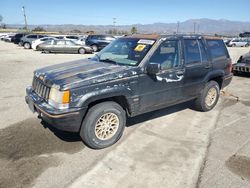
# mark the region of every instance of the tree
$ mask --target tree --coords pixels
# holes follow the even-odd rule
[[[2,22],[3,18],[1,14],[0,17],[0,22]]]
[[[136,34],[137,33],[137,29],[134,25],[131,29],[131,34]]]
[[[43,28],[38,26],[38,27],[35,28],[31,31],[38,32],[43,32],[47,31]]]
[[[78,29],[75,29],[70,32],[72,33],[80,33],[82,32]]]

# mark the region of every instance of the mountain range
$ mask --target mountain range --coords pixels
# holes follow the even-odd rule
[[[78,30],[82,32],[93,31],[96,33],[106,33],[111,30],[115,29],[118,31],[127,31],[129,34],[132,26],[136,27],[139,33],[154,33],[169,34],[176,33],[178,28],[178,33],[197,33],[206,34],[233,35],[237,35],[242,32],[250,31],[250,22],[234,21],[222,19],[217,20],[211,19],[204,18],[200,19],[190,19],[182,22],[176,23],[160,23],[144,24],[122,25],[82,25],[84,24],[78,25],[69,24],[57,25],[45,25],[47,24],[39,25],[29,25],[29,29],[33,29],[39,26],[43,28],[47,31],[58,31],[64,33],[70,32],[74,30]],[[20,28],[24,25],[8,25],[8,27],[15,28]]]

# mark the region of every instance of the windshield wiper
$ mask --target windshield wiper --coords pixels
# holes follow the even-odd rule
[[[116,64],[117,66],[117,62],[111,59],[107,58],[108,59],[99,59],[99,61],[104,62],[113,63],[111,64]]]

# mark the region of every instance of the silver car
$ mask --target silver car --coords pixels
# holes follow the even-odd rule
[[[47,41],[37,46],[37,50],[44,51],[42,52],[48,53],[52,52],[59,53],[80,53],[78,54],[92,53],[93,51],[93,49],[89,46],[76,44],[76,43],[70,40],[49,40],[51,41]]]

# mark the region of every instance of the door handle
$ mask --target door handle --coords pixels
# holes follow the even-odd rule
[[[212,65],[208,64],[207,65],[206,64],[204,68],[207,69],[211,68],[211,66]]]
[[[183,76],[184,75],[184,71],[182,70],[178,70],[176,73],[177,76]]]

